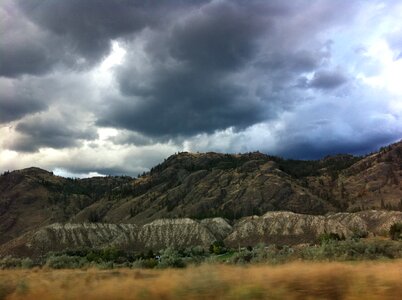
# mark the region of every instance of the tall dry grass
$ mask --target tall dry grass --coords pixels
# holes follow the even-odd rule
[[[42,269],[26,270],[14,270],[0,271],[0,299],[83,299],[87,300],[94,299],[232,299],[375,299],[402,299],[402,260],[386,262],[333,263],[309,263],[303,262],[274,266],[255,265],[244,267],[221,265],[206,265],[179,270],[133,270],[125,269],[101,271],[97,270],[46,270]]]

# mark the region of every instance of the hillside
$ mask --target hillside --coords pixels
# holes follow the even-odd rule
[[[50,224],[57,222],[64,222],[68,221],[70,217],[75,215],[88,206],[102,199],[109,192],[114,188],[121,186],[132,180],[130,177],[98,177],[80,180],[65,178],[53,175],[53,173],[37,168],[28,168],[11,172],[7,172],[0,177],[0,244],[25,232]]]
[[[188,218],[195,220],[218,217],[224,218],[233,224],[241,218],[254,215],[261,216],[270,211],[288,211],[302,214],[321,215],[338,212],[353,212],[371,209],[402,210],[402,141],[365,157],[355,157],[348,155],[338,155],[315,161],[286,160],[257,152],[244,154],[197,153],[180,153],[170,157],[139,178],[107,176],[84,179],[67,179],[37,168],[31,168],[9,172],[0,176],[0,245],[24,234],[55,223],[88,223],[133,224],[140,226],[159,219]]]
[[[402,222],[402,212],[372,210],[355,213],[336,213],[323,216],[300,214],[288,212],[268,212],[262,216],[251,216],[242,218],[231,225],[225,220],[221,218],[194,220],[188,218],[166,219],[159,219],[141,226],[133,224],[83,223],[55,223],[27,233],[0,246],[0,257],[5,255],[39,257],[51,251],[59,252],[67,249],[72,250],[110,248],[115,248],[138,253],[151,250],[156,251],[172,247],[182,249],[193,246],[200,246],[207,250],[214,241],[223,241],[225,245],[234,248],[252,246],[259,244],[293,245],[311,243],[317,243],[320,236],[325,233],[335,233],[342,237],[348,238],[360,236],[366,236],[387,235],[391,225],[397,222]]]

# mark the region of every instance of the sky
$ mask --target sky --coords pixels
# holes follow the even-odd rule
[[[316,0],[238,0],[171,0],[167,1],[97,0],[0,0],[0,172],[34,166],[44,168],[62,176],[83,177],[102,175],[138,175],[179,151],[203,152],[210,151],[232,153],[256,151],[296,159],[315,159],[338,153],[365,154],[402,139],[402,1]]]

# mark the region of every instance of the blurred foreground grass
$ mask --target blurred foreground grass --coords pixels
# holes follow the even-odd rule
[[[218,264],[209,264],[183,269],[148,270],[117,269],[104,271],[95,269],[61,270],[40,269],[22,270],[6,270],[0,271],[0,299],[152,299],[307,299],[402,299],[402,260],[381,262],[356,262],[352,263],[326,262],[297,262],[274,266],[263,265],[233,266]]]

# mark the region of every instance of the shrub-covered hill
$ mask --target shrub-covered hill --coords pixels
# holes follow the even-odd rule
[[[201,219],[215,217],[222,217],[232,221],[251,215],[262,215],[268,211],[289,211],[297,213],[321,215],[331,212],[354,211],[373,209],[383,209],[402,210],[402,188],[401,184],[402,166],[402,142],[388,146],[365,157],[355,157],[348,155],[338,155],[315,161],[286,160],[256,152],[243,154],[195,153],[179,153],[168,158],[162,163],[152,168],[151,171],[136,179],[129,177],[100,177],[84,179],[69,179],[56,176],[49,172],[36,168],[7,172],[0,177],[0,244],[26,233],[57,222],[66,223],[97,222],[114,224],[133,223],[140,226],[157,219],[168,218],[184,218]]]

